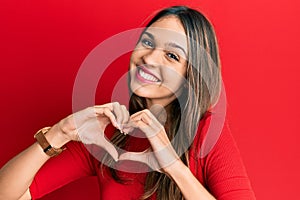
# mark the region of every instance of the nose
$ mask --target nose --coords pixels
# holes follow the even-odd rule
[[[145,64],[150,65],[155,67],[156,66],[162,65],[163,63],[163,50],[161,49],[154,48],[156,49],[151,49],[145,52],[143,56],[142,57],[143,60]]]

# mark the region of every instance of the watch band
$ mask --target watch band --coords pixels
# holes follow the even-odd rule
[[[42,148],[43,150],[48,156],[53,157],[58,155],[65,149],[59,148],[55,148],[51,146],[45,137],[45,134],[49,131],[51,127],[47,127],[40,129],[34,136],[34,137]]]

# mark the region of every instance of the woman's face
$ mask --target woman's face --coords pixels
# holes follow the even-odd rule
[[[137,95],[146,98],[148,107],[152,105],[157,104],[164,106],[168,105],[172,101],[181,93],[186,75],[187,65],[186,59],[187,57],[187,38],[183,27],[179,19],[174,16],[166,16],[153,23],[142,35],[136,47],[131,56],[130,67],[130,75],[131,79],[130,86],[132,91]]]

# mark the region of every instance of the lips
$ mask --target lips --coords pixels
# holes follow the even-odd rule
[[[143,66],[139,66],[137,67],[137,71],[136,75],[138,79],[142,82],[151,83],[157,83],[162,81],[156,76],[148,70]]]

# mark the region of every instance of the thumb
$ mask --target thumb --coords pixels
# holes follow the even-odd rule
[[[141,162],[147,165],[154,170],[159,171],[157,172],[162,172],[160,169],[159,165],[156,160],[155,156],[151,153],[154,153],[148,149],[142,152],[127,152],[120,155],[119,160],[127,160]]]
[[[146,164],[148,164],[147,161],[146,156],[146,152],[148,152],[148,149],[142,152],[126,152],[120,155],[119,160],[126,160],[137,161],[142,162]]]
[[[96,144],[100,146],[108,152],[117,163],[118,159],[119,156],[117,151],[113,144],[108,141],[104,136],[100,141],[96,143]]]

